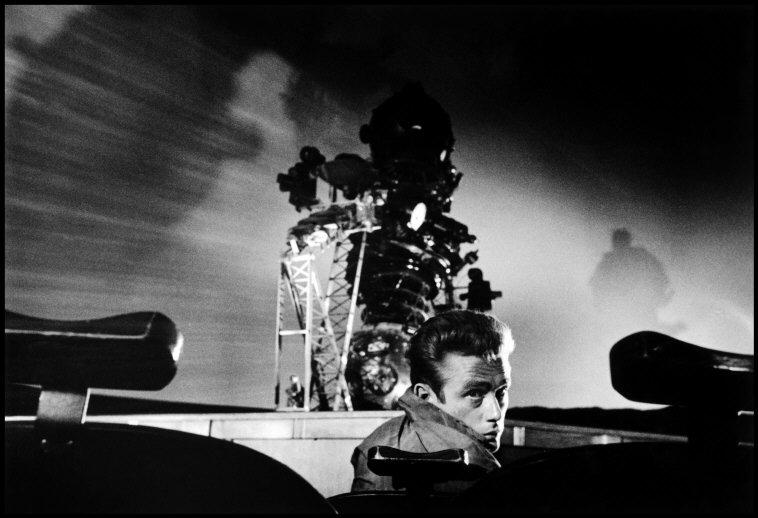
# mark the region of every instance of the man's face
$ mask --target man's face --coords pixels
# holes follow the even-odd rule
[[[438,407],[462,421],[475,431],[485,436],[489,450],[495,451],[499,448],[501,435],[504,428],[504,419],[508,404],[508,388],[510,384],[510,365],[499,355],[486,358],[455,353],[447,353],[440,367],[443,383],[441,390],[444,403],[435,398],[430,401]]]

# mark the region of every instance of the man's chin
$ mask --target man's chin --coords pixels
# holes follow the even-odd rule
[[[500,445],[500,438],[499,436],[495,438],[493,438],[487,437],[487,439],[485,443],[486,448],[491,452],[495,452],[499,449]]]

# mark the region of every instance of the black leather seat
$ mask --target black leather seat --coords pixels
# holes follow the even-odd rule
[[[181,432],[138,426],[86,422],[69,443],[43,447],[42,437],[32,422],[10,422],[5,427],[5,513],[335,513],[330,505],[310,484],[286,466],[260,452],[226,441]]]
[[[117,424],[83,423],[89,387],[157,389],[168,384],[173,377],[182,340],[172,321],[160,313],[137,313],[92,321],[60,322],[32,318],[6,311],[6,380],[43,386],[37,419],[5,420],[5,513],[308,513],[335,514],[333,508],[309,483],[285,465],[261,453],[227,441],[170,430]]]
[[[480,482],[456,502],[456,509],[479,513],[613,513],[745,513],[753,510],[753,448],[741,448],[713,463],[704,464],[686,443],[640,442],[576,447],[557,450],[519,461],[504,467]]]

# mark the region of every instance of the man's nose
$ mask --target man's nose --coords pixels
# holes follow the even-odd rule
[[[485,398],[485,417],[487,421],[498,421],[501,419],[503,412],[500,402],[497,397],[494,393],[489,393]]]

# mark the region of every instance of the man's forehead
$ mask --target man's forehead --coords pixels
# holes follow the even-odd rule
[[[443,366],[445,372],[444,376],[447,381],[457,377],[461,382],[478,380],[490,382],[501,383],[505,381],[510,375],[510,365],[507,359],[500,355],[491,355],[484,357],[468,355],[463,355],[459,353],[449,353],[444,357]]]
[[[492,356],[494,357],[483,358],[485,359],[479,358],[469,367],[469,373],[471,376],[476,378],[483,377],[487,378],[492,377],[499,377],[507,375],[510,367],[506,359],[505,362],[501,356]]]

